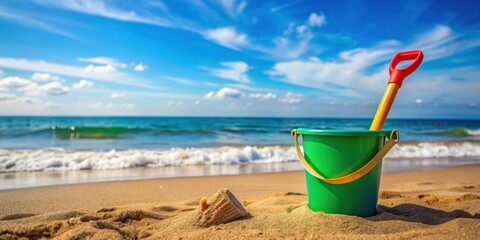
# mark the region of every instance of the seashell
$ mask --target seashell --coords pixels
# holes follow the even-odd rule
[[[238,200],[229,190],[225,188],[226,189],[220,189],[207,200],[204,198],[200,201],[200,205],[197,209],[195,216],[195,225],[203,227],[207,227],[220,224],[227,223],[234,220],[250,215],[243,206]]]

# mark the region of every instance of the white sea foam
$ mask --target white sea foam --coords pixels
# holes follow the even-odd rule
[[[38,150],[0,150],[0,172],[16,171],[63,170],[100,169],[115,169],[145,166],[150,167],[193,165],[230,164],[264,163],[268,163],[294,161],[296,155],[293,148],[276,146],[260,147],[262,148],[248,146],[244,147],[195,148],[180,149],[176,148],[164,151],[138,150],[117,151],[113,150],[106,152],[84,151],[74,151],[63,149],[53,148]]]
[[[443,143],[435,142],[431,143],[425,142],[420,143],[412,144],[411,143],[399,144],[392,149],[388,154],[387,157],[392,158],[459,158],[480,157],[480,142],[451,142]]]
[[[466,129],[466,131],[469,135],[474,136],[480,136],[480,129]]]
[[[29,171],[79,170],[86,169],[115,169],[139,167],[183,166],[187,165],[240,164],[273,163],[298,161],[294,147],[288,147],[275,146],[257,147],[253,146],[239,147],[226,146],[215,148],[188,148],[184,149],[176,148],[164,151],[144,150],[110,151],[106,152],[86,151],[76,151],[58,148],[52,148],[37,150],[0,150],[0,172]],[[454,143],[406,143],[397,145],[387,156],[387,160],[392,158],[399,159],[422,158],[431,159],[430,163],[435,164],[435,158],[474,158],[480,160],[480,142],[462,142]]]

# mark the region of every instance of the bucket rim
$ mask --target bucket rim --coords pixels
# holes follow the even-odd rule
[[[302,128],[298,128],[297,130],[298,134],[315,135],[337,136],[372,136],[389,137],[391,133],[394,130],[353,130],[331,129],[318,129]]]

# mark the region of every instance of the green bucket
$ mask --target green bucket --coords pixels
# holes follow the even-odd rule
[[[300,128],[292,131],[298,155],[302,164],[305,168],[308,197],[308,204],[311,210],[318,212],[353,215],[365,217],[375,215],[377,205],[383,157],[399,141],[399,135],[397,131],[339,130],[320,130]],[[302,135],[303,139],[304,157],[298,143],[298,135]],[[387,136],[389,140],[385,141]]]

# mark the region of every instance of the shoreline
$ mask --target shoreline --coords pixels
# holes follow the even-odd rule
[[[247,175],[269,173],[277,173],[297,171],[303,171],[303,166],[297,161],[292,162],[266,163],[231,164],[192,165],[181,166],[156,166],[150,167],[146,166],[115,169],[94,169],[72,170],[31,171],[9,172],[0,173],[0,191],[20,189],[78,184],[110,182],[138,180],[173,179],[189,177],[228,176]],[[480,164],[480,158],[476,157],[469,158],[416,158],[406,159],[402,158],[396,159],[388,158],[383,161],[382,174],[389,174],[416,171],[442,169],[458,166],[474,164]]]

